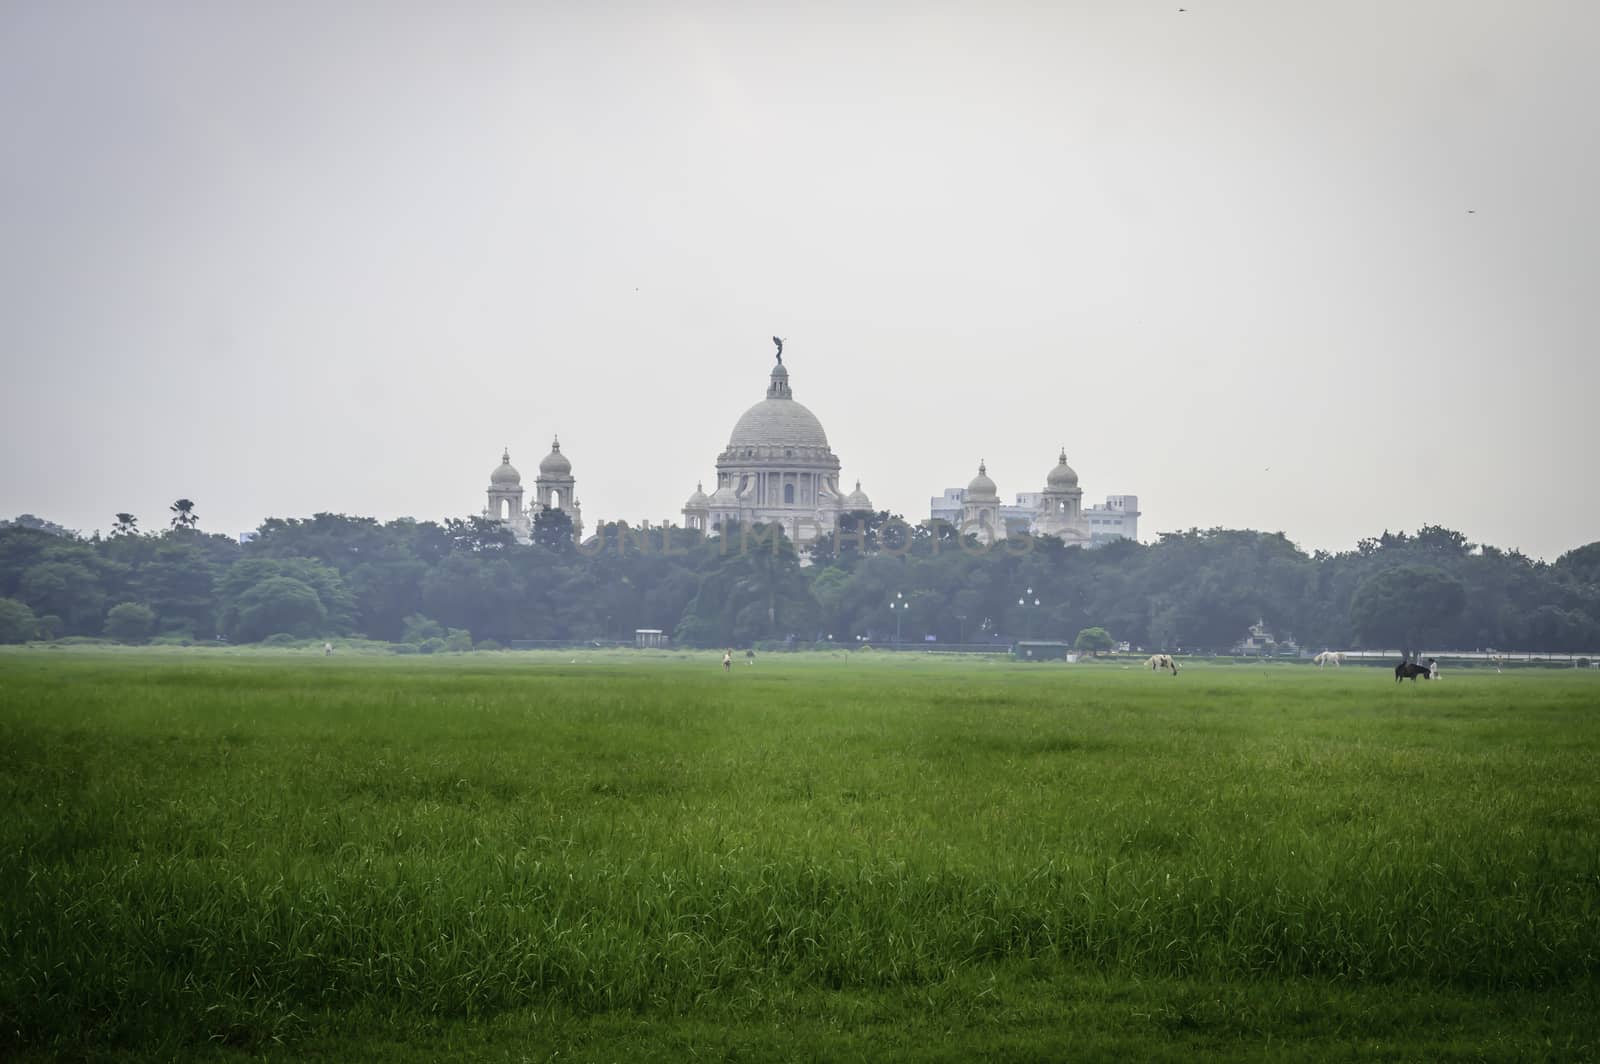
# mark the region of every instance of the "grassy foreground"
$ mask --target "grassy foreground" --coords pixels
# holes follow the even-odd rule
[[[903,659],[764,658],[724,676],[716,657],[468,655],[415,659],[28,650],[0,657],[0,1056],[161,1058],[259,1055],[281,1059],[917,1059],[1587,1059],[1600,1049],[1600,679],[1583,673],[1452,674],[1438,684],[1395,684],[1382,670],[1214,667],[1168,676],[1120,668]]]

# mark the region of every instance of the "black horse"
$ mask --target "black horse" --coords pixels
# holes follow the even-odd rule
[[[1407,661],[1403,661],[1395,666],[1394,674],[1397,684],[1403,679],[1410,679],[1414,681],[1419,677],[1431,680],[1431,673],[1430,666]]]

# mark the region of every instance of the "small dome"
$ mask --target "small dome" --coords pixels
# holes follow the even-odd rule
[[[860,482],[858,478],[854,490],[844,499],[843,508],[850,511],[870,511],[872,507],[869,497],[861,490]]]
[[[542,460],[539,465],[540,474],[562,476],[569,475],[571,471],[571,463],[560,451],[558,438],[553,439],[551,453]]]
[[[491,473],[491,484],[497,486],[515,486],[520,485],[521,477],[519,472],[510,464],[508,449],[503,452],[501,465]]]
[[[688,499],[684,507],[685,510],[698,510],[707,508],[709,504],[709,498],[703,493],[703,484],[697,483],[696,489]]]
[[[978,499],[991,500],[997,498],[997,489],[994,481],[987,476],[985,464],[981,460],[978,474],[969,484],[967,488],[967,495],[969,499]]]
[[[1049,473],[1047,479],[1047,489],[1052,490],[1075,490],[1078,486],[1078,475],[1067,463],[1066,455],[1063,448],[1058,463]]]

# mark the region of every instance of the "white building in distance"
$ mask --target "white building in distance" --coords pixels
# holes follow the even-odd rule
[[[511,465],[508,448],[503,451],[502,462],[491,474],[483,517],[504,523],[521,543],[530,543],[534,519],[542,509],[564,512],[571,522],[574,539],[581,540],[582,522],[580,505],[575,495],[575,481],[570,460],[560,452],[559,438],[554,438],[551,451],[540,463],[532,504],[526,507],[523,503],[524,494],[520,473]]]
[[[1069,466],[1063,449],[1054,468],[1048,472],[1044,491],[1017,494],[1015,505],[1001,502],[994,481],[988,477],[985,463],[980,462],[978,476],[965,488],[949,488],[930,500],[930,518],[952,524],[987,544],[1014,533],[1055,536],[1068,545],[1098,546],[1116,539],[1137,539],[1138,497],[1131,495],[1110,495],[1103,506],[1083,507],[1077,473]]]
[[[801,546],[837,531],[839,513],[873,509],[858,480],[849,494],[840,489],[840,460],[833,454],[820,421],[809,409],[794,399],[780,348],[764,399],[747,409],[733,426],[728,445],[716,460],[716,488],[708,496],[700,483],[682,508],[685,527],[711,531],[729,523],[779,525],[791,541]]]
[[[791,542],[802,546],[836,532],[841,513],[874,510],[858,479],[848,493],[841,488],[841,465],[817,416],[793,397],[780,346],[764,398],[744,411],[733,427],[726,448],[717,456],[715,489],[708,495],[699,483],[682,508],[685,527],[710,532],[730,523],[780,525]],[[1110,495],[1103,506],[1084,507],[1077,473],[1068,463],[1063,448],[1041,491],[1018,494],[1015,504],[1004,503],[982,460],[975,478],[964,488],[951,488],[931,500],[930,516],[972,533],[987,544],[1017,533],[1055,536],[1070,545],[1096,546],[1117,539],[1137,539],[1138,497],[1131,495]],[[553,439],[550,453],[541,460],[531,503],[525,506],[522,480],[505,449],[501,463],[491,474],[483,516],[507,524],[520,543],[530,542],[536,516],[543,508],[567,514],[576,540],[581,541],[583,525],[570,462]]]

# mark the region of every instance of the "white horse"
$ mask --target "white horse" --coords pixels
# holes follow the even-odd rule
[[[1342,666],[1344,656],[1343,652],[1324,651],[1318,654],[1311,660],[1320,668],[1330,664],[1336,667]]]
[[[1170,654],[1155,654],[1148,658],[1146,664],[1153,672],[1164,668],[1169,669],[1173,675],[1177,675],[1178,667]]]

